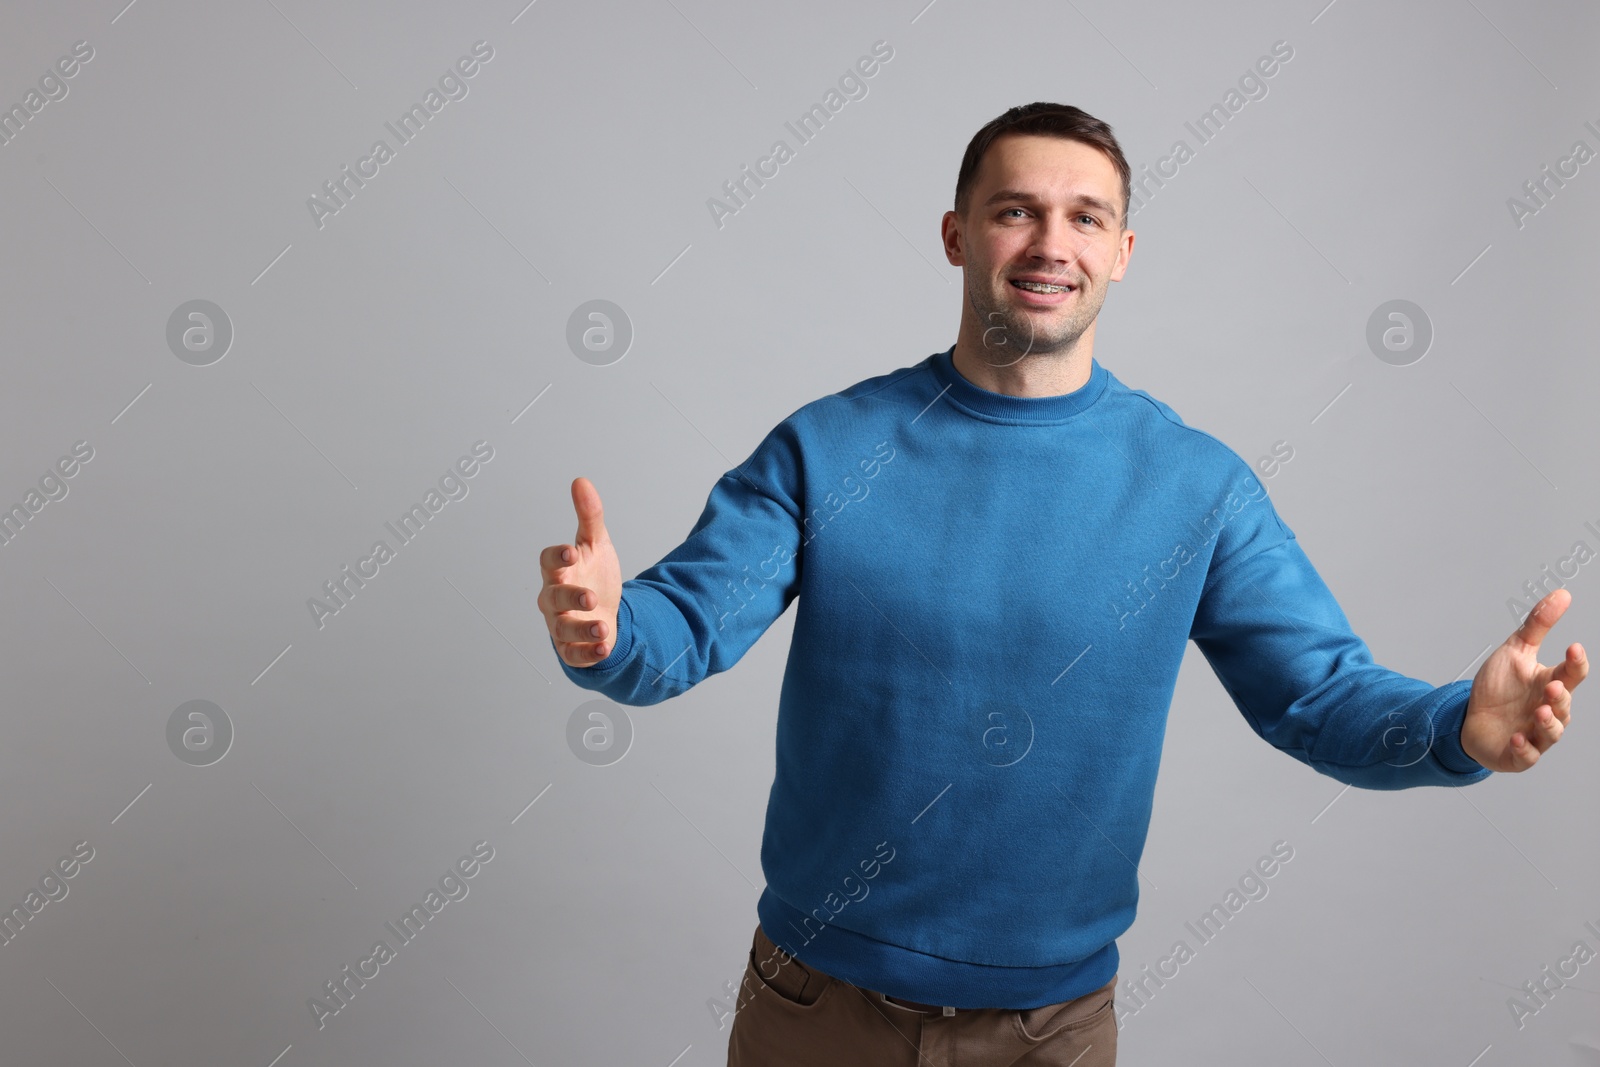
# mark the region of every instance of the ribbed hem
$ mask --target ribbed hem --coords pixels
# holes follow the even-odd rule
[[[758,919],[767,936],[788,954],[829,975],[868,990],[923,1003],[960,1008],[1002,1008],[1014,1010],[1044,1006],[1074,999],[1107,985],[1117,974],[1120,957],[1114,940],[1079,962],[1042,967],[1005,967],[950,960],[883,942],[832,924],[818,929],[818,921],[777,898],[768,886],[757,902]]]

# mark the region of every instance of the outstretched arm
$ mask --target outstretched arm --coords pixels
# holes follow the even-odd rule
[[[1365,789],[1392,790],[1427,785],[1460,786],[1480,781],[1491,773],[1492,764],[1479,763],[1473,753],[1489,754],[1474,727],[1472,754],[1463,747],[1463,720],[1477,683],[1461,680],[1437,686],[1381,666],[1351,627],[1343,610],[1267,497],[1246,505],[1221,528],[1189,634],[1253,730],[1275,747],[1328,776]],[[1496,714],[1509,699],[1498,690],[1477,717]]]
[[[569,680],[628,706],[654,705],[682,693],[709,676],[731,668],[799,594],[801,564],[801,478],[799,441],[789,419],[768,434],[745,463],[723,475],[712,488],[700,518],[680,545],[634,578],[613,585],[620,574],[603,521],[598,494],[585,478],[575,481],[573,495],[580,526],[574,543],[546,548],[540,559],[547,578],[540,606],[550,624],[551,641]]]

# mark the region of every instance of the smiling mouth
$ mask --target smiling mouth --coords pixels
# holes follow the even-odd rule
[[[1061,294],[1076,291],[1076,287],[1069,284],[1054,284],[1020,280],[1009,280],[1010,285],[1025,292],[1047,295]]]

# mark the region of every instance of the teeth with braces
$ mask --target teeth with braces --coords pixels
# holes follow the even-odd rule
[[[1019,287],[1035,292],[1048,293],[1066,292],[1070,290],[1069,286],[1018,280],[1013,283]]]

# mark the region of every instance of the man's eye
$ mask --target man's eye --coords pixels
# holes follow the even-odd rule
[[[1098,220],[1092,216],[1086,215],[1080,215],[1078,219],[1088,219],[1090,223],[1098,225]]]
[[[1003,218],[1012,212],[1025,213],[1023,209],[1014,207],[1010,209],[1005,209],[1001,214]]]

